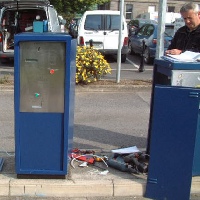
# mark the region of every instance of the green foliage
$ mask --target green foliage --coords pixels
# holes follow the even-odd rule
[[[105,60],[103,55],[99,52],[91,47],[83,46],[79,46],[77,47],[76,66],[76,83],[88,84],[88,83],[97,81],[104,75],[108,73],[111,73],[111,69],[109,63]]]
[[[72,14],[75,16],[75,14],[83,14],[86,10],[90,10],[94,5],[101,5],[110,1],[111,0],[50,0],[50,3],[57,9],[58,13],[62,13],[67,15]]]
[[[93,10],[95,5],[101,5],[105,3],[110,2],[110,0],[50,0],[50,2],[56,9],[60,16],[61,14],[66,21],[67,21],[66,25],[66,29],[67,28],[70,22],[77,14],[81,15],[87,10]]]

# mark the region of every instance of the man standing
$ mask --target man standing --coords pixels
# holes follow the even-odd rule
[[[200,13],[198,4],[195,4],[191,2],[182,6],[181,10],[180,8],[180,13],[186,25],[178,29],[174,36],[168,49],[165,53],[168,54],[178,55],[187,50],[190,51],[196,52],[200,52]]]

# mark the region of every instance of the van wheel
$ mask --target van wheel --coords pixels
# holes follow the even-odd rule
[[[121,62],[124,63],[125,63],[126,59],[126,54],[122,54],[121,57]]]

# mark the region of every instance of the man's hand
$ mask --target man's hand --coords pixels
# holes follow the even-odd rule
[[[182,50],[176,49],[170,49],[172,50],[167,50],[166,49],[165,54],[178,55],[182,53]]]

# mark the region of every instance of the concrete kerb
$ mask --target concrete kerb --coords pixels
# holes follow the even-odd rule
[[[0,91],[13,91],[14,89],[14,85],[4,84],[0,84]]]
[[[41,197],[109,197],[132,196],[143,196],[145,190],[146,182],[143,180],[138,179],[137,181],[133,180],[123,179],[111,180],[101,180],[100,178],[97,180],[66,180],[68,179],[62,180],[51,180],[45,179],[47,180],[39,179],[24,179],[8,178],[0,174],[0,196],[18,196]]]
[[[102,179],[94,180],[66,180],[68,179],[62,180],[51,180],[45,179],[47,180],[39,179],[23,179],[9,178],[4,175],[0,175],[0,197],[3,196],[12,197],[16,196],[39,197],[78,197],[76,198],[85,197],[109,197],[136,196],[140,197],[144,196],[146,185],[146,181],[142,179],[132,180],[127,179],[101,180]],[[191,189],[191,195],[200,195],[200,181],[199,177],[193,177]]]

